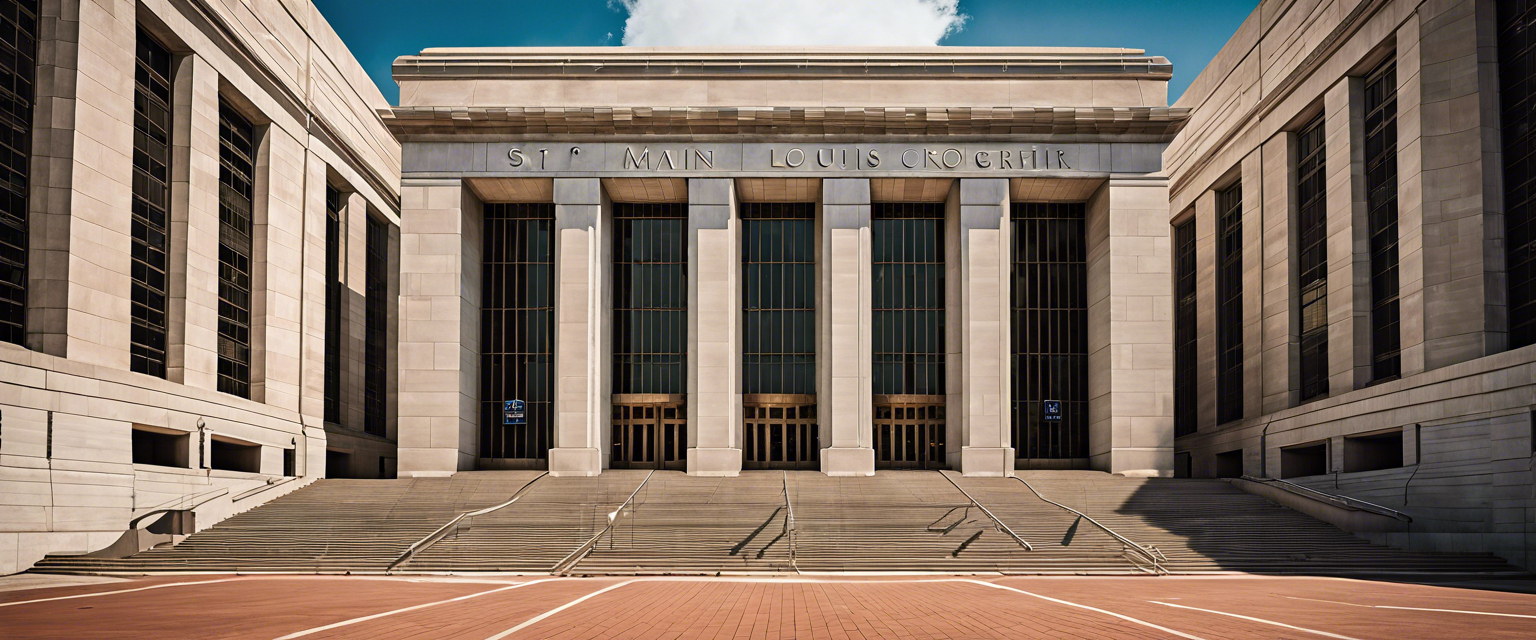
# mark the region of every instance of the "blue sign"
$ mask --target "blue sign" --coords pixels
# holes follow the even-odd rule
[[[525,411],[525,404],[523,400],[506,400],[503,406],[503,425],[521,425],[526,424]]]
[[[1043,420],[1050,421],[1058,421],[1062,420],[1062,403],[1058,400],[1043,400]]]

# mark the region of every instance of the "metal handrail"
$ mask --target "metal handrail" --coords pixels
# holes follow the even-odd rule
[[[137,523],[150,516],[168,512],[192,510],[216,498],[226,495],[230,490],[227,486],[188,496],[184,496],[168,501],[132,518],[127,525],[128,529],[136,528]],[[193,504],[186,506],[166,506],[174,504],[179,504],[189,500],[197,500]]]
[[[1242,475],[1239,479],[1262,484],[1274,484],[1285,490],[1344,507],[1367,511],[1394,518],[1404,522],[1412,522],[1411,516],[1393,509],[1347,496],[1329,493],[1282,479],[1276,478],[1262,478],[1246,475]]]
[[[937,472],[948,481],[970,501],[970,503],[978,508],[993,521],[997,528],[1011,537],[1027,550],[1033,551],[1033,547],[1029,543],[1019,536],[984,506],[971,496],[942,470]]]
[[[231,498],[231,502],[238,502],[250,497],[274,488],[304,479],[303,477],[293,476],[256,486]]]
[[[551,568],[551,573],[558,575],[563,573],[583,558],[589,553],[597,541],[605,534],[611,531],[617,517],[647,483],[654,473],[653,468],[625,501],[614,510],[607,514],[607,523],[604,529],[595,534]]]
[[[1155,572],[1168,573],[1161,565],[1161,560],[1168,559],[1155,547],[1145,547],[1122,535],[1079,510],[1046,498],[1037,490],[1021,477],[1014,476],[1015,479],[1022,483],[1041,500],[1070,512],[1089,522],[1122,543],[1124,547],[1135,550],[1138,555],[1151,562]]]
[[[519,500],[527,490],[537,481],[549,474],[545,472],[527,482],[515,492],[510,499],[497,505],[476,510],[461,513],[434,531],[411,545],[385,569],[389,571],[413,558],[415,554],[419,553],[447,536],[450,529],[456,532],[461,522],[466,519],[488,514],[511,505]]]
[[[798,572],[796,553],[796,528],[792,505],[787,488],[787,470],[783,474],[783,493],[785,500],[787,515],[785,523],[784,532],[788,540],[790,552],[790,558],[792,567]]]

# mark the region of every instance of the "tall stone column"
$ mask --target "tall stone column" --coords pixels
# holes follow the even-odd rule
[[[959,180],[959,209],[958,230],[961,301],[958,309],[961,344],[961,404],[947,412],[947,416],[963,415],[959,469],[967,476],[1013,476],[1015,451],[1011,444],[1010,406],[1011,394],[1009,301],[1011,284],[1011,243],[1009,185],[1008,179],[966,179]]]
[[[1169,476],[1173,473],[1172,302],[1171,252],[1166,179],[1111,179],[1090,198],[1087,209],[1089,362],[1090,457],[1093,469],[1134,476]]]
[[[1216,273],[1217,269],[1216,192],[1208,189],[1197,197],[1194,204],[1196,316],[1196,401],[1197,427],[1203,431],[1216,425],[1218,387],[1217,300]]]
[[[1297,403],[1300,388],[1299,353],[1300,321],[1295,309],[1292,282],[1296,279],[1295,242],[1292,208],[1295,196],[1291,175],[1294,162],[1294,145],[1291,133],[1280,132],[1264,143],[1261,149],[1262,225],[1262,292],[1263,304],[1262,413],[1271,413],[1292,407]]]
[[[741,470],[740,429],[742,424],[741,361],[740,223],[736,211],[734,181],[730,179],[689,179],[689,223],[688,378],[687,417],[690,433],[687,466],[690,475],[717,476],[737,476]]]
[[[174,80],[171,185],[170,270],[168,310],[168,350],[167,379],[200,389],[217,389],[218,333],[219,161],[218,74],[202,56],[190,55],[177,60]]]
[[[1368,212],[1366,198],[1364,143],[1363,84],[1359,77],[1343,78],[1325,93],[1326,173],[1328,300],[1328,361],[1329,395],[1337,395],[1368,385],[1372,378],[1371,298]]]
[[[400,320],[398,355],[398,473],[400,477],[444,476],[472,468],[477,454],[479,385],[478,359],[481,243],[481,205],[459,179],[406,179],[401,190]],[[349,225],[362,223],[354,218]]]
[[[874,452],[872,446],[872,337],[871,333],[872,275],[870,221],[870,185],[868,179],[828,179],[823,181],[821,264],[820,323],[823,365],[820,369],[821,463],[822,472],[834,476],[874,475]]]
[[[556,251],[555,262],[555,362],[556,388],[554,439],[549,455],[549,471],[553,476],[595,476],[605,467],[607,436],[611,410],[611,272],[610,207],[597,178],[567,179],[554,179]]]

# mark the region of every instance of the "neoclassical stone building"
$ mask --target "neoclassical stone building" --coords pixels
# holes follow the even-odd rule
[[[868,475],[882,468],[951,468],[978,475],[1010,475],[1015,468],[1077,468],[1159,476],[1172,473],[1171,283],[1162,149],[1188,112],[1166,107],[1167,60],[1130,49],[957,48],[885,49],[573,49],[431,49],[395,62],[402,99],[383,119],[403,144],[399,448],[401,474],[435,475],[466,469],[546,465],[555,474],[596,474],[609,467],[648,466],[727,476],[746,468],[814,468],[833,475]],[[508,399],[526,403],[522,425],[503,414]]]
[[[323,477],[425,477],[488,469],[541,469],[572,477],[628,466],[728,477],[752,469],[801,469],[845,476],[916,467],[995,477],[1021,470],[1078,469],[1146,476],[1271,476],[1399,509],[1414,521],[1384,541],[1416,547],[1490,551],[1529,567],[1536,388],[1536,240],[1530,175],[1532,8],[1493,0],[1264,0],[1174,106],[1166,103],[1170,61],[1135,49],[988,47],[765,49],[701,48],[430,49],[395,61],[401,104],[389,106],[314,7],[303,0],[1,0],[0,13],[0,311],[0,573],[24,569],[46,553],[101,550],[142,517],[165,509],[194,512],[198,529]]]

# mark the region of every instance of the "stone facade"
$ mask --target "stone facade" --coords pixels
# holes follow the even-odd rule
[[[471,231],[480,202],[552,202],[555,207],[555,412],[547,466],[553,474],[597,474],[614,462],[613,452],[611,228],[614,203],[686,202],[688,207],[687,470],[698,475],[735,475],[744,465],[741,203],[770,201],[814,203],[816,226],[816,399],[820,453],[807,463],[831,475],[869,475],[879,467],[873,352],[872,210],[877,202],[943,203],[945,387],[944,465],[971,475],[1011,476],[1016,464],[1012,403],[1012,202],[1074,202],[1085,206],[1087,314],[1085,450],[1071,459],[1025,461],[1031,466],[1099,469],[1138,476],[1172,473],[1171,286],[1162,149],[1186,112],[1166,105],[1166,61],[1123,49],[939,49],[621,49],[428,50],[395,62],[403,102],[383,116],[403,145],[403,277],[401,474],[434,475],[505,464],[477,456],[480,402],[473,381],[472,314],[479,240]],[[1057,113],[1054,128],[1041,132],[1039,116]],[[849,70],[878,64],[879,80]],[[801,77],[785,81],[781,67],[793,67]],[[921,122],[891,115],[923,111]],[[550,64],[563,69],[557,79],[542,71]],[[457,382],[435,375],[457,368]],[[722,59],[740,70],[722,74]],[[656,64],[673,70],[656,77]]]
[[[30,204],[30,273],[26,345],[0,344],[0,574],[23,570],[45,554],[94,551],[116,541],[132,518],[157,508],[194,506],[202,527],[327,475],[327,449],[352,455],[351,474],[367,477],[393,472],[394,428],[392,423],[367,436],[360,413],[331,426],[324,423],[325,255],[325,184],[347,193],[348,267],[343,272],[360,325],[345,352],[362,358],[363,230],[368,215],[398,225],[400,147],[375,113],[386,102],[314,6],[308,2],[42,0]],[[142,29],[172,53],[168,345],[166,379],[129,372],[131,217],[136,29]],[[249,400],[217,391],[220,151],[219,99],[232,103],[257,128],[253,233],[252,389]],[[169,459],[157,464],[134,463],[134,433],[166,436]],[[214,447],[244,447],[239,470],[214,457]]]
[[[1211,229],[1211,194],[1239,181],[1242,185],[1245,404],[1242,419],[1220,424],[1202,408],[1197,432],[1175,442],[1194,476],[1247,475],[1277,477],[1398,509],[1414,518],[1408,533],[1381,536],[1384,541],[1417,548],[1489,551],[1528,567],[1532,561],[1532,405],[1536,403],[1536,349],[1505,349],[1502,194],[1495,17],[1493,0],[1361,1],[1267,0],[1260,5],[1175,106],[1190,109],[1190,121],[1169,145],[1163,159],[1170,180],[1169,219],[1193,215],[1198,229]],[[1371,298],[1362,87],[1364,76],[1387,60],[1396,60],[1397,192],[1401,376],[1372,380]],[[1295,131],[1319,114],[1324,118],[1326,152],[1328,395],[1304,403],[1299,401]],[[1216,382],[1202,348],[1215,323],[1202,302],[1199,407],[1213,403]],[[1401,459],[1362,468],[1364,446],[1371,437],[1402,439],[1387,451]],[[1287,469],[1287,456],[1321,443],[1321,475]],[[1201,257],[1214,251],[1211,233],[1197,233]],[[1198,271],[1201,287],[1213,286],[1203,265]]]

